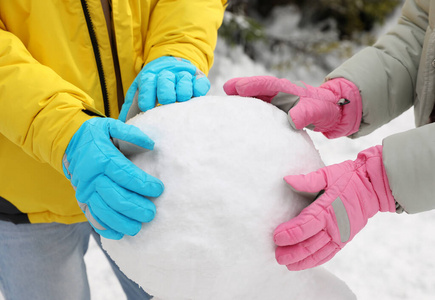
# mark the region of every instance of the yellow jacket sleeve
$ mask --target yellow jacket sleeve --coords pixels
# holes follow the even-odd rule
[[[213,63],[213,53],[217,40],[217,32],[222,22],[227,0],[180,0],[176,1],[166,0],[159,0],[152,13],[148,33],[146,38],[144,55],[146,63],[164,55],[170,55],[187,59],[207,75]]]
[[[61,161],[70,139],[83,122],[92,117],[83,111],[92,110],[93,100],[78,88],[64,80],[51,69],[41,64],[30,55],[22,41],[6,30],[0,19],[0,133],[23,149],[29,155],[39,161],[48,163],[62,173]]]

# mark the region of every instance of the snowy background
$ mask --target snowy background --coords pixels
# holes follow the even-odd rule
[[[331,261],[323,266],[346,282],[360,300],[381,299],[385,300],[410,299],[435,299],[435,259],[433,254],[435,250],[435,211],[415,215],[380,213],[370,220],[365,229]],[[313,63],[308,65],[299,64],[284,72],[268,71],[261,62],[254,62],[238,47],[230,47],[220,39],[216,51],[215,64],[209,76],[212,83],[211,95],[223,95],[222,85],[227,80],[234,77],[258,75],[274,75],[292,80],[301,80],[313,86],[321,85],[325,71]],[[374,145],[380,144],[385,136],[413,128],[413,112],[412,109],[368,136],[355,140],[345,138],[329,141],[320,134],[309,132],[326,165],[341,162],[348,159],[355,159],[358,152]],[[115,299],[125,299],[119,284],[112,274],[109,266],[98,247],[91,241],[90,248],[86,256],[92,299],[100,300]],[[269,23],[268,29],[283,35],[287,34],[297,38],[309,35],[295,27],[299,16],[290,9],[276,12],[275,18]],[[382,34],[390,26],[395,23],[397,12],[387,23],[375,30],[376,35]],[[325,59],[330,64],[338,66],[344,58],[326,54]],[[355,46],[352,51],[357,51],[359,46]],[[299,63],[302,57],[298,57]]]

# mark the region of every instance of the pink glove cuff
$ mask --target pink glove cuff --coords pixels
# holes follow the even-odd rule
[[[355,84],[348,80],[343,78],[334,78],[321,85],[321,87],[329,90],[334,93],[341,108],[341,118],[336,126],[327,131],[323,131],[323,134],[328,138],[335,138],[350,135],[357,132],[359,129],[362,118],[362,101],[359,89]]]
[[[384,212],[396,212],[396,203],[391,191],[387,175],[382,159],[382,147],[383,146],[379,145],[374,147],[369,148],[364,151],[360,152],[357,158],[356,163],[365,162],[368,174],[369,174],[374,190],[378,197],[379,201],[379,211]]]

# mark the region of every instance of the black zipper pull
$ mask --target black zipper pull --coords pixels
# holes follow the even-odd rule
[[[342,106],[350,103],[351,102],[347,99],[343,98],[341,99],[336,103],[341,106]]]

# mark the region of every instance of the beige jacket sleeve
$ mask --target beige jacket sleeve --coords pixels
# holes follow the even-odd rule
[[[363,117],[360,130],[351,137],[366,135],[399,115],[422,99],[418,93],[425,93],[419,86],[418,82],[430,80],[430,85],[435,85],[435,76],[427,75],[427,70],[435,72],[435,68],[426,68],[420,64],[432,61],[435,57],[435,35],[429,20],[435,18],[430,12],[430,1],[407,0],[403,7],[401,16],[397,24],[385,35],[380,38],[374,45],[363,50],[330,74],[329,78],[343,77],[355,83],[360,89],[363,102]],[[387,137],[383,142],[383,160],[392,193],[398,204],[408,213],[415,213],[435,209],[435,124],[428,124],[412,130]],[[417,120],[417,124],[422,125],[424,120]]]
[[[424,126],[388,137],[383,142],[383,161],[387,174],[391,190],[396,201],[403,209],[406,213],[416,213],[430,210],[435,208],[435,172],[435,122]]]
[[[351,81],[360,88],[363,104],[363,115],[360,130],[353,137],[359,137],[367,134],[390,121],[408,109],[413,105],[417,74],[426,30],[428,26],[428,11],[429,1],[408,1],[404,4],[401,17],[398,22],[387,34],[383,36],[371,47],[367,47],[348,60],[326,77],[329,78],[343,77]]]

